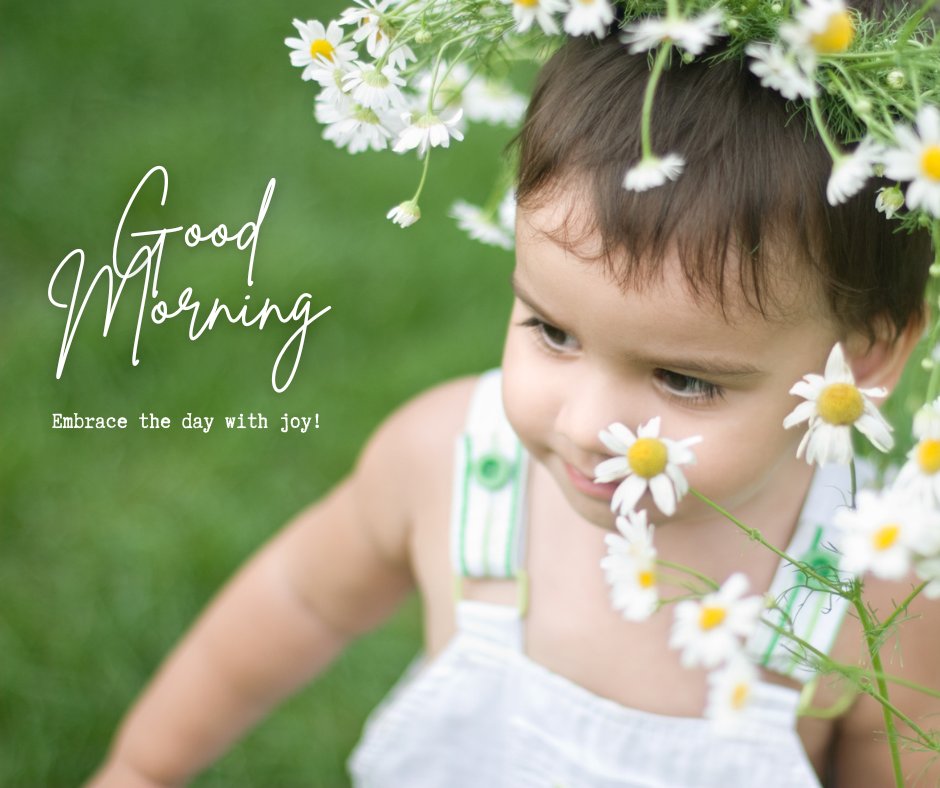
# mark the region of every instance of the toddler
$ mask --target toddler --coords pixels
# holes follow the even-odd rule
[[[682,151],[688,163],[680,179],[641,193],[623,189],[623,172],[640,157],[639,115],[649,69],[646,55],[629,55],[616,38],[568,41],[542,69],[518,144],[515,294],[501,370],[447,383],[422,394],[393,414],[370,439],[348,479],[293,521],[240,570],[175,649],[121,726],[110,755],[91,784],[127,788],[184,784],[283,697],[314,677],[349,641],[384,621],[413,588],[421,594],[425,619],[424,654],[370,720],[349,765],[356,786],[605,786],[893,786],[881,705],[835,681],[809,682],[785,640],[766,627],[747,644],[761,670],[736,724],[724,728],[705,717],[709,685],[703,661],[690,669],[670,643],[674,610],[667,604],[640,621],[614,610],[602,563],[624,489],[594,472],[630,430],[649,451],[634,467],[636,505],[655,526],[661,600],[687,595],[681,565],[722,583],[741,571],[753,595],[802,588],[797,606],[811,611],[802,635],[815,649],[852,665],[867,653],[858,620],[697,496],[683,496],[683,480],[784,551],[825,556],[832,520],[851,484],[846,466],[815,468],[796,456],[803,432],[781,426],[798,401],[787,392],[805,373],[822,371],[833,346],[840,342],[858,387],[893,387],[922,330],[929,244],[923,236],[896,232],[874,209],[874,185],[837,208],[824,197],[831,161],[823,145],[779,95],[763,88],[739,62],[675,64],[663,73],[651,124],[656,148]],[[887,672],[929,687],[940,686],[936,649],[940,606],[917,599],[900,636],[884,646]],[[940,710],[937,698],[892,683],[892,702],[923,726]],[[910,784],[936,785],[940,771],[928,753],[905,748],[901,765]],[[909,586],[872,579],[865,584],[871,607],[888,611]],[[703,628],[719,626],[730,604],[713,608]],[[740,575],[721,589],[730,600],[744,592]]]

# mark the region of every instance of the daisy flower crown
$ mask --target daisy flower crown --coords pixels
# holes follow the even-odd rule
[[[317,88],[314,113],[325,138],[352,154],[372,150],[414,155],[419,160],[416,191],[389,210],[386,218],[405,228],[419,220],[421,195],[437,148],[449,148],[461,141],[470,124],[486,123],[514,128],[521,124],[527,101],[513,86],[513,67],[521,62],[541,63],[568,36],[618,37],[629,53],[649,53],[650,71],[640,123],[643,154],[623,174],[623,188],[642,192],[683,176],[684,151],[658,150],[649,124],[661,74],[673,61],[742,59],[768,90],[776,91],[808,113],[833,162],[826,197],[833,206],[849,199],[875,174],[896,182],[878,193],[877,209],[909,231],[929,226],[936,250],[940,245],[940,46],[936,41],[932,10],[938,0],[885,15],[882,19],[864,19],[841,0],[758,0],[744,4],[721,0],[356,0],[336,20],[294,20],[297,36],[286,38],[292,64]],[[450,213],[475,240],[511,249],[514,207],[509,171],[496,174],[493,192],[482,207],[456,200]]]

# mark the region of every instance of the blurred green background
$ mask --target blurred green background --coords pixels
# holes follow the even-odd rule
[[[283,38],[294,35],[292,17],[330,19],[346,4],[330,2],[212,0],[155,2],[68,1],[3,3],[0,60],[0,271],[2,422],[0,444],[0,786],[76,786],[96,767],[122,714],[165,654],[224,580],[295,512],[323,494],[351,467],[360,446],[385,415],[415,393],[448,378],[498,365],[508,307],[511,254],[468,241],[446,214],[456,196],[481,204],[488,195],[497,157],[512,132],[475,128],[464,143],[434,156],[420,223],[404,231],[383,218],[389,207],[411,196],[419,174],[415,159],[371,152],[352,157],[322,140],[312,116],[314,89],[290,64]],[[236,309],[248,291],[257,306],[267,297],[288,309],[304,291],[332,311],[312,325],[297,375],[285,394],[276,394],[269,383],[274,358],[294,327],[274,324],[262,331],[223,324],[191,343],[181,318],[158,326],[144,320],[136,368],[129,362],[141,280],[131,280],[107,339],[101,336],[104,301],[100,293],[90,302],[60,381],[54,375],[66,315],[47,300],[48,282],[58,262],[76,247],[86,251],[86,279],[109,261],[116,224],[138,180],[156,163],[169,171],[169,194],[161,209],[154,186],[141,194],[129,230],[225,223],[234,229],[255,217],[268,178],[278,179],[275,194],[261,231],[251,290],[244,285],[248,255],[230,247],[187,249],[177,236],[168,240],[160,277],[161,295],[172,303],[187,284],[209,303],[216,296]],[[417,607],[412,601],[387,627],[355,644],[320,681],[293,698],[198,781],[197,786],[345,785],[344,762],[365,717],[420,646]],[[131,425],[124,431],[52,430],[52,412],[125,416]],[[269,416],[268,431],[226,431],[222,417],[252,410]],[[280,414],[319,416],[320,428],[304,435],[279,433]],[[179,429],[178,420],[188,412],[217,419],[210,434]],[[173,429],[142,431],[135,418],[142,411],[172,417]]]

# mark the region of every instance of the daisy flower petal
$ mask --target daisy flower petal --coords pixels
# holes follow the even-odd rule
[[[401,203],[392,208],[385,217],[403,228],[410,226],[420,219],[421,215],[420,209],[417,203],[412,200],[408,200]]]
[[[605,447],[619,456],[602,461],[594,468],[595,481],[601,483],[624,479],[614,492],[611,503],[612,510],[626,513],[633,509],[645,492],[649,491],[657,507],[668,516],[674,514],[678,502],[689,489],[680,466],[694,464],[695,456],[691,446],[701,441],[700,435],[678,441],[660,436],[660,418],[655,417],[638,427],[636,435],[621,423],[613,423],[598,434]]]
[[[607,581],[611,587],[611,601],[615,609],[620,611],[625,619],[635,621],[646,620],[656,609],[659,601],[656,583],[656,551],[653,545],[654,525],[647,524],[645,511],[631,512],[625,517],[617,517],[617,527],[619,534],[608,534],[605,539],[608,550],[601,562]]]
[[[714,668],[740,652],[742,648],[741,639],[748,637],[757,625],[764,601],[759,597],[741,597],[748,589],[748,581],[742,573],[735,573],[727,579],[718,591],[707,595],[698,601],[687,600],[677,603],[675,610],[675,619],[670,636],[670,647],[682,650],[681,661],[684,666]]]
[[[940,109],[932,105],[926,104],[918,111],[915,134],[909,127],[899,126],[894,129],[895,138],[899,146],[886,152],[884,159],[886,176],[901,181],[910,181],[905,196],[906,206],[912,210],[922,208],[935,217],[940,218]]]
[[[567,34],[574,36],[593,34],[598,38],[603,38],[615,17],[613,8],[608,0],[574,0],[571,5],[565,17],[563,28]]]
[[[656,157],[642,159],[639,163],[628,170],[624,177],[623,185],[626,190],[641,192],[660,186],[670,180],[676,180],[682,172],[685,165],[685,160],[677,154],[670,154],[662,158]]]
[[[451,207],[450,216],[456,220],[460,229],[464,231],[473,239],[486,244],[510,250],[514,247],[514,239],[512,234],[504,227],[489,213],[482,208],[459,199]]]
[[[762,86],[776,90],[789,100],[800,98],[811,98],[817,94],[818,90],[815,82],[792,53],[785,52],[783,48],[776,44],[753,43],[746,46],[745,51],[751,58],[749,68],[760,80]]]
[[[839,509],[836,515],[835,524],[842,534],[838,547],[841,553],[840,569],[855,576],[869,573],[886,580],[901,580],[910,569],[915,555],[930,552],[940,546],[940,513],[914,500],[902,490],[892,490],[882,492],[862,491],[857,495],[857,509]]]
[[[797,449],[797,458],[805,454],[807,463],[825,464],[830,462],[845,463],[852,461],[851,427],[855,427],[881,451],[888,451],[893,445],[890,426],[868,397],[878,397],[886,395],[885,389],[860,389],[856,387],[851,369],[846,361],[840,344],[835,344],[827,360],[825,374],[821,380],[818,375],[808,375],[791,388],[791,393],[804,397],[807,401],[798,405],[784,420],[783,425],[787,429],[808,420],[808,430]]]
[[[705,717],[709,719],[722,728],[731,727],[741,723],[743,714],[750,705],[759,676],[756,666],[742,654],[735,654],[721,669],[711,672],[708,677],[709,689]]]
[[[835,164],[827,185],[827,200],[832,205],[837,205],[845,202],[862,188],[868,179],[873,173],[874,166],[880,159],[882,151],[879,145],[870,138],[866,137],[856,148],[852,153],[839,159]]]

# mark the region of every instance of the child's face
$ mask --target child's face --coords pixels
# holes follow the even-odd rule
[[[806,478],[806,465],[794,458],[801,431],[783,429],[782,421],[799,401],[787,392],[807,372],[821,370],[839,332],[820,306],[818,293],[780,292],[781,301],[791,303],[786,319],[768,319],[744,304],[744,296],[727,298],[726,315],[706,297],[697,303],[689,293],[676,259],[666,259],[664,277],[637,291],[624,292],[606,277],[602,262],[583,261],[537,230],[559,227],[560,200],[548,207],[518,212],[514,305],[503,358],[504,400],[508,418],[530,453],[544,464],[576,512],[597,525],[613,527],[610,500],[615,484],[593,485],[593,468],[610,453],[599,440],[598,432],[617,420],[633,430],[655,416],[662,417],[660,437],[680,439],[700,434],[696,465],[683,467],[691,486],[736,511],[772,511],[795,478]],[[671,519],[657,512],[647,492],[636,507],[648,509],[652,522],[697,521],[710,512],[691,495],[682,500]]]

